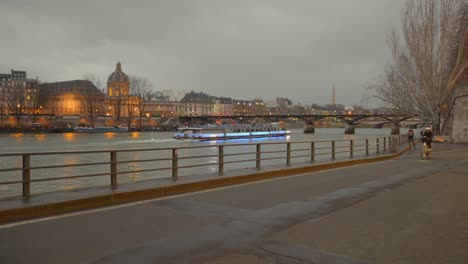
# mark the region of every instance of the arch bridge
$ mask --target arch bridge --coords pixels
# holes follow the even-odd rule
[[[354,134],[356,125],[361,124],[371,124],[375,127],[382,127],[384,124],[391,123],[391,134],[399,134],[400,132],[401,122],[406,121],[412,125],[426,123],[416,115],[404,114],[284,114],[282,115],[227,115],[205,116],[178,116],[180,123],[213,122],[219,119],[229,119],[242,120],[259,118],[269,120],[276,122],[290,118],[297,118],[303,120],[305,124],[304,133],[315,133],[315,122],[323,120],[343,121],[345,125],[345,134]]]

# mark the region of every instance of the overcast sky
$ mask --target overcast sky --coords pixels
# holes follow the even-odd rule
[[[331,103],[332,86],[336,86],[337,102],[345,105],[362,104],[366,83],[376,78],[389,60],[390,54],[386,41],[388,32],[399,25],[400,11],[403,0],[163,0],[134,1],[88,0],[73,1],[61,0],[0,0],[0,73],[7,73],[12,69],[27,71],[29,77],[38,76],[41,81],[61,81],[79,79],[86,73],[95,73],[105,82],[119,59],[125,73],[149,78],[156,90],[168,89],[186,91],[202,91],[212,95],[243,99],[287,97],[295,102],[324,104]]]

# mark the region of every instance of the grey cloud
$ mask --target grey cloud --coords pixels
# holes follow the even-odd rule
[[[125,73],[148,77],[157,89],[193,90],[206,92],[214,95],[250,99],[258,96],[268,100],[277,97],[290,97],[294,102],[309,103],[330,103],[332,85],[336,86],[338,103],[348,104],[359,103],[365,92],[363,85],[382,71],[389,57],[389,51],[385,41],[387,32],[394,26],[398,26],[402,0],[290,0],[243,0],[221,1],[214,0],[118,1],[103,0],[99,1],[12,1],[0,1],[0,21],[4,35],[0,44],[0,72],[7,72],[11,68],[27,70],[30,76],[39,76],[41,80],[56,81],[80,78],[85,73],[95,73],[105,80],[114,69],[116,61],[120,58]]]

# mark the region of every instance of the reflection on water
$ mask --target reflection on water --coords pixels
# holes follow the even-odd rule
[[[46,134],[35,134],[33,135],[36,140],[39,141],[44,141],[46,138]]]
[[[18,142],[22,142],[22,139],[24,135],[23,133],[11,133],[13,134],[9,134],[9,136],[15,138]]]
[[[254,143],[304,141],[346,140],[390,136],[390,129],[356,129],[356,134],[344,135],[344,129],[317,129],[315,134],[303,134],[301,129],[293,129],[289,137],[243,139],[224,141],[183,141],[172,139],[172,132],[92,133],[35,134],[37,135],[19,133],[11,134],[0,134],[0,144],[2,152],[27,152],[95,150],[124,149],[163,148],[200,146],[210,146],[206,148],[179,149],[179,157],[212,155],[212,157],[179,160],[179,166],[191,166],[185,169],[179,168],[179,177],[214,172],[218,170],[218,148],[213,144],[242,144],[224,148],[225,171],[242,168],[255,167],[255,145],[249,146],[241,143]],[[119,184],[158,178],[166,178],[171,177],[171,160],[140,162],[144,159],[163,159],[170,158],[172,150],[125,152],[118,153],[118,161],[130,161],[118,164],[118,171],[133,171],[160,168],[168,169],[148,172],[136,172],[118,175]],[[78,188],[86,188],[92,186],[109,186],[110,180],[108,176],[93,177],[65,180],[37,182],[32,185],[32,193],[62,190],[72,190]],[[65,164],[70,165],[82,163],[109,162],[109,153],[92,153],[84,155],[72,154],[48,156],[34,155],[31,159],[31,167]],[[32,179],[83,175],[88,174],[109,173],[109,165],[69,167],[46,170],[31,170]],[[262,145],[262,150],[271,154],[262,154],[262,158],[272,158],[278,155],[279,159],[262,160],[261,165],[286,164],[285,153],[272,153],[279,150],[285,150],[285,145]],[[0,197],[21,196],[21,185],[17,184],[0,187]],[[5,168],[21,167],[21,157],[0,157],[0,167]],[[21,171],[2,172],[0,181],[12,181],[21,179]],[[311,158],[306,156],[310,151],[293,153],[298,156],[305,154],[304,158],[293,159],[293,162],[303,162]],[[311,145],[299,143],[292,146],[293,149],[307,149]],[[329,159],[331,155],[325,154],[317,157],[317,159]],[[337,142],[336,146],[349,146],[349,142]],[[315,147],[329,147],[330,143],[320,143]],[[330,152],[325,149],[321,150],[317,149],[316,154]],[[211,164],[204,167],[191,167],[198,164]],[[232,163],[241,160],[250,160],[242,163]],[[241,155],[229,155],[227,154],[244,153]]]
[[[63,162],[65,166],[66,165],[73,165],[78,163],[78,159],[76,155],[71,156],[67,155],[69,156],[63,156],[65,157]],[[65,175],[67,176],[71,176],[68,172],[74,171],[73,167],[65,167]]]
[[[76,134],[74,133],[64,133],[62,134],[63,136],[65,141],[67,142],[71,142],[75,141],[76,137]]]
[[[104,133],[105,137],[108,139],[113,139],[115,138],[117,133],[113,132],[107,132],[109,133]]]

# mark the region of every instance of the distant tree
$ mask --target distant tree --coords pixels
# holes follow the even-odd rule
[[[38,82],[36,87],[33,88],[28,95],[31,106],[31,110],[30,112],[32,116],[32,120],[34,124],[37,120],[37,117],[41,110],[39,104],[40,91],[39,86],[39,82]]]
[[[130,76],[130,91],[134,98],[132,101],[133,102],[132,109],[137,108],[137,111],[132,110],[132,113],[138,112],[139,116],[139,127],[141,128],[142,124],[142,120],[141,116],[145,109],[147,102],[151,101],[155,97],[155,93],[152,90],[152,84],[146,78],[134,76]]]
[[[86,115],[89,121],[90,127],[95,127],[95,119],[100,106],[102,105],[104,97],[101,93],[102,89],[102,83],[99,77],[93,74],[85,74],[82,78],[86,81],[90,81],[90,85],[86,86],[86,87],[81,95],[85,110]]]
[[[21,128],[21,116],[26,108],[26,98],[25,94],[26,90],[22,82],[14,82],[12,86],[10,86],[10,92],[6,93],[4,96],[6,104],[10,113],[14,115],[17,121],[17,126]]]
[[[157,101],[168,101],[170,97],[165,95],[160,91],[155,91],[151,94],[153,94],[153,99]]]
[[[394,29],[390,35],[389,42],[392,53],[392,62],[388,65],[383,74],[377,81],[368,86],[376,92],[376,97],[391,106],[410,113],[418,113],[423,117],[432,120],[435,132],[439,132],[440,116],[460,79],[468,67],[468,50],[466,50],[468,41],[467,12],[467,5],[464,0],[407,0],[402,11],[401,21],[402,37]]]

